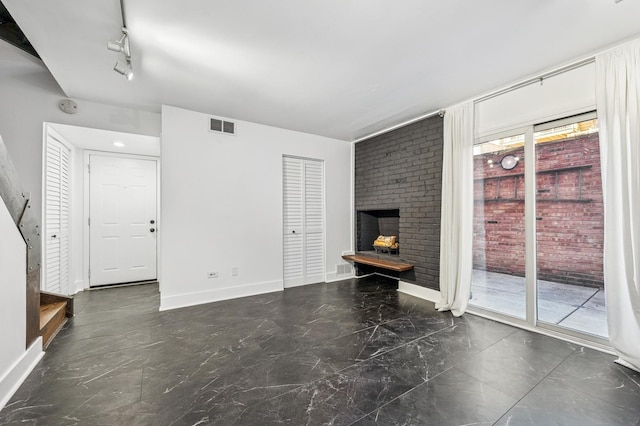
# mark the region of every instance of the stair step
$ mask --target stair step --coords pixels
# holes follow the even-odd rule
[[[46,348],[52,339],[66,322],[65,312],[67,307],[67,301],[61,301],[59,302],[41,304],[40,309],[40,334],[43,338],[43,348]]]

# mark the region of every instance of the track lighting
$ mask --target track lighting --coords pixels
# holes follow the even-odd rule
[[[120,8],[122,20],[122,28],[121,26],[122,35],[119,40],[109,40],[107,44],[108,50],[123,54],[124,58],[124,64],[121,64],[120,60],[117,61],[113,69],[114,71],[130,80],[133,78],[133,70],[131,60],[131,54],[129,36],[126,23],[125,16],[124,0],[120,0]]]
[[[122,36],[118,41],[112,40],[108,41],[107,46],[109,50],[123,54],[125,63],[121,65],[121,61],[117,61],[113,69],[119,74],[125,76],[127,80],[131,80],[133,76],[133,71],[131,63],[131,53],[128,32],[126,27],[122,27]]]
[[[113,69],[116,72],[124,76],[130,81],[133,77],[133,72],[130,59],[126,59],[126,64],[122,65],[121,66],[120,61],[117,61]]]
[[[110,40],[107,45],[107,47],[109,50],[117,52],[122,53],[129,59],[131,55],[128,34],[127,29],[123,27],[122,30],[122,35],[119,41]]]

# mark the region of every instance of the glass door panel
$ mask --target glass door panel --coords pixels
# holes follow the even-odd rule
[[[607,328],[604,298],[603,259],[604,219],[597,120],[583,118],[579,121],[566,120],[536,127],[534,135],[536,159],[536,237],[537,321],[601,337],[607,337]]]
[[[513,317],[525,319],[526,315],[525,258],[525,227],[524,200],[525,196],[524,175],[524,133],[477,144],[474,148],[474,209],[472,290],[470,304],[477,307]]]

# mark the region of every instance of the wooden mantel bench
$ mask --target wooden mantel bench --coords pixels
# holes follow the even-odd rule
[[[342,258],[348,261],[351,261],[355,263],[363,264],[376,267],[394,271],[399,272],[404,272],[410,270],[415,267],[411,264],[376,258],[368,256],[355,254],[353,255],[343,255]]]

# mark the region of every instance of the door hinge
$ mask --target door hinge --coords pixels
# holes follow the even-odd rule
[[[87,172],[90,173],[90,164],[87,164]]]
[[[92,277],[91,276],[91,271],[92,270],[88,269],[88,278]]]
[[[88,217],[88,226],[90,226],[90,217]]]

